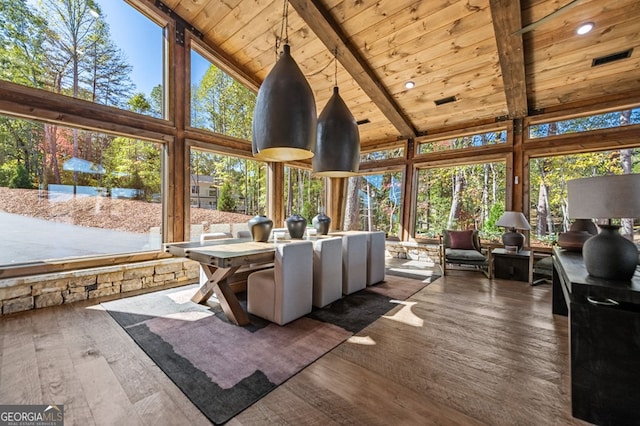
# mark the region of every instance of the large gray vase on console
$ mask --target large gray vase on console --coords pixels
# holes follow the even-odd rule
[[[271,230],[273,226],[273,221],[265,216],[263,215],[257,215],[248,221],[248,225],[253,241],[260,242],[267,242],[269,238]]]
[[[600,229],[600,233],[588,239],[583,246],[583,255],[584,263],[588,273],[595,277],[612,280],[627,281],[631,279],[635,272],[638,260],[638,250],[635,244],[629,240],[625,238],[618,232],[619,226],[615,225],[599,225]],[[615,258],[615,262],[611,260]]]
[[[293,214],[285,220],[286,224],[289,234],[292,239],[302,239],[306,230],[307,220],[303,217],[298,214]]]

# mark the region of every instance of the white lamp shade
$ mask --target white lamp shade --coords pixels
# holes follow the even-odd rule
[[[640,174],[626,174],[624,175],[611,175],[577,179],[567,181],[568,201],[568,217],[578,219],[600,219],[623,218],[640,218]]]
[[[496,223],[496,226],[498,226],[510,228],[514,228],[520,230],[531,230],[530,226],[526,218],[522,212],[510,211],[506,211],[499,219]]]

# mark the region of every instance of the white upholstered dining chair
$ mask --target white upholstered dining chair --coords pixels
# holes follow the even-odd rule
[[[385,280],[385,241],[386,237],[385,232],[381,231],[366,232],[367,238],[367,286],[379,283]]]
[[[318,239],[314,245],[313,274],[313,306],[321,308],[341,298],[342,296],[342,237],[331,237],[333,238]]]
[[[342,280],[343,285],[342,290],[343,294],[347,295],[366,288],[367,280],[367,235],[363,232],[347,233],[343,235],[342,240],[343,248],[342,253],[343,257],[342,264],[343,279]]]
[[[309,241],[299,241],[276,245],[273,268],[251,273],[247,281],[247,309],[249,313],[280,325],[286,324],[311,312],[313,295],[313,243]]]

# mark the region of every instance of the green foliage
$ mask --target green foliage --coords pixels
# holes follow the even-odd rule
[[[423,169],[418,172],[417,204],[416,213],[416,227],[423,233],[431,235],[438,235],[444,229],[478,229],[488,234],[494,231],[490,229],[486,229],[487,225],[491,226],[492,215],[500,214],[504,209],[505,201],[505,167],[503,163],[486,163],[464,166],[446,167],[434,169]]]
[[[497,204],[492,205],[490,209],[488,218],[485,222],[484,227],[484,231],[488,233],[498,233],[501,229],[496,226],[496,223],[505,211],[503,204]]]
[[[245,139],[251,139],[251,122],[256,99],[256,95],[241,84],[213,65],[211,65],[205,74],[199,86],[195,86],[191,92],[195,93],[192,99],[192,113],[191,122],[192,126],[209,129],[214,132]]]
[[[151,103],[148,101],[143,93],[137,93],[129,99],[127,103],[132,111],[142,113],[149,111],[151,108]]]
[[[17,165],[17,161],[13,160],[9,161],[0,164],[0,187],[9,187],[11,180],[16,174]]]
[[[235,211],[236,207],[236,203],[232,195],[232,189],[230,181],[225,181],[219,193],[218,200],[218,210],[224,211],[231,212]]]
[[[23,164],[18,164],[13,175],[10,179],[8,187],[12,188],[16,188],[33,189],[34,187],[33,183],[30,178],[27,170]]]
[[[314,216],[320,212],[322,208],[323,180],[318,178],[313,178],[310,171],[286,166],[284,172],[285,178],[285,192],[284,196],[285,204],[285,218],[295,213],[299,214],[306,218],[309,224]]]

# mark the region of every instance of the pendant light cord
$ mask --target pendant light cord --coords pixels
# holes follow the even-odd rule
[[[337,78],[337,74],[338,70],[337,65],[337,46],[334,50],[334,83],[335,87],[338,87]]]
[[[285,0],[283,6],[282,18],[281,25],[280,34],[279,38],[276,38],[275,50],[276,58],[277,62],[278,52],[280,47],[283,40],[285,44],[289,44],[288,33],[288,0]]]

